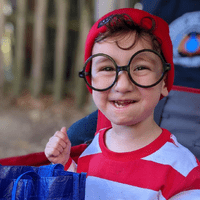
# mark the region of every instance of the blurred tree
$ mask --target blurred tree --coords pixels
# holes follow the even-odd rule
[[[101,17],[107,13],[115,9],[116,7],[117,0],[95,0],[95,9],[94,18],[96,22],[100,17]]]
[[[93,16],[94,16],[93,12],[94,14],[93,8],[94,10],[93,0],[79,0],[80,10],[79,34],[78,45],[76,52],[75,63],[75,69],[72,69],[74,72],[72,79],[74,87],[76,103],[79,108],[85,103],[86,99],[86,88],[82,81],[78,76],[78,72],[83,68],[84,54],[84,46],[87,35],[94,21]]]
[[[25,65],[25,41],[26,43],[25,38],[26,20],[27,0],[17,0],[16,27],[16,38],[15,57],[15,63],[14,78],[13,91],[13,95],[16,96],[20,95],[20,94],[22,87],[23,78]]]
[[[31,92],[33,96],[33,97],[37,98],[41,92],[43,88],[43,83],[44,77],[43,70],[45,62],[45,55],[46,49],[45,51],[46,43],[46,26],[47,14],[47,10],[48,0],[36,0],[35,5],[35,19],[33,38],[33,59],[31,73]]]
[[[102,16],[111,11],[115,9],[123,8],[134,7],[135,4],[141,1],[139,0],[95,0],[95,21],[96,21]]]
[[[63,0],[55,0],[56,8],[56,26],[57,24],[56,31],[55,53],[54,72],[54,99],[56,102],[61,100],[61,99],[63,95],[65,67],[66,57],[67,59],[66,52],[66,48],[68,32],[67,29],[68,25],[69,1]]]
[[[0,41],[2,41],[2,37],[4,32],[5,19],[3,11],[4,7],[4,2],[5,4],[4,0],[0,0]],[[3,67],[3,57],[1,49],[0,51],[0,99],[2,98],[3,94],[4,76]]]

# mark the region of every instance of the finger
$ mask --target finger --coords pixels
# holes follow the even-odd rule
[[[68,141],[70,141],[68,137],[66,127],[62,127],[60,131],[64,133]]]
[[[71,143],[69,139],[67,134],[60,131],[57,131],[55,135],[55,137],[59,138],[60,140],[60,142],[64,149],[65,148],[68,146],[72,147],[71,146]]]
[[[52,136],[54,137],[50,138],[49,143],[48,141],[47,146],[54,148],[59,148],[60,145],[63,149],[67,147],[68,145],[68,143],[65,143],[67,142],[62,139],[56,136]]]
[[[60,131],[66,134],[67,130],[66,131],[66,127],[62,127]]]
[[[61,145],[57,143],[53,143],[49,142],[46,146],[45,151],[47,149],[50,155],[51,154],[55,156],[54,153],[55,150],[57,155],[57,152],[61,153],[65,150],[64,149]]]
[[[56,157],[60,155],[60,152],[56,149],[54,149],[47,147],[45,149],[45,154],[47,158]]]
[[[66,132],[59,131],[55,131],[57,132],[53,135],[60,138],[67,143],[70,143],[70,141],[66,133]]]
[[[70,155],[71,150],[71,146],[66,147],[68,148],[63,149],[63,150],[62,154],[68,156]]]
[[[56,143],[54,138],[54,142],[51,143],[50,141],[46,146],[46,147],[53,156],[58,156],[58,155],[63,153],[65,149],[68,149],[66,143],[65,143],[61,141],[58,143],[57,141]],[[59,140],[61,139],[57,138],[55,138]]]

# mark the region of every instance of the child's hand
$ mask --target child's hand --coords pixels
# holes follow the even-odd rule
[[[46,146],[45,150],[45,154],[49,161],[55,164],[59,163],[65,166],[65,165],[68,161],[70,156],[71,144],[71,143],[66,133],[66,128],[64,127],[62,127],[60,131],[55,132],[55,133],[49,140],[49,141]]]

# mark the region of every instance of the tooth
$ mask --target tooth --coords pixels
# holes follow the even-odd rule
[[[115,102],[115,106],[117,107],[121,107],[123,106],[117,103],[119,102]]]
[[[123,107],[124,105],[123,106],[124,102],[115,102],[115,106],[118,107]]]
[[[114,103],[116,107],[122,107],[128,104],[134,103],[134,101],[130,101],[132,100],[128,101],[115,101]]]

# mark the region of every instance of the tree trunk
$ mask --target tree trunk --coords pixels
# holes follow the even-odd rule
[[[57,24],[56,31],[56,40],[55,57],[54,70],[55,68],[54,81],[54,100],[57,102],[61,100],[63,93],[64,83],[65,65],[67,56],[66,53],[67,36],[68,18],[69,5],[69,1],[63,0],[57,0],[55,1],[56,7],[56,26]]]
[[[95,21],[96,21],[101,17],[107,13],[114,10],[115,8],[116,10],[116,6],[117,0],[95,0]]]
[[[35,22],[34,28],[33,39],[33,61],[31,73],[31,85],[32,93],[33,97],[37,98],[41,92],[43,88],[43,83],[44,77],[43,72],[45,56],[46,38],[46,24],[47,6],[48,0],[36,0],[35,17],[34,23]]]
[[[81,108],[84,104],[86,100],[86,96],[87,92],[85,84],[83,80],[78,77],[78,72],[81,71],[84,65],[84,46],[87,35],[91,27],[93,19],[93,15],[91,12],[90,5],[91,7],[90,1],[82,0],[79,1],[80,5],[80,17],[79,26],[80,24],[78,44],[76,56],[75,65],[74,75],[72,80],[74,85],[75,91],[76,103],[77,107]]]
[[[5,27],[4,29],[5,23],[5,17],[3,12],[4,0],[0,0],[0,42],[2,42],[2,38],[4,33]],[[3,62],[3,54],[1,50],[0,51],[0,99],[2,98],[3,94],[4,78]]]
[[[119,8],[126,8],[130,7],[130,6],[130,0],[122,0],[117,0],[116,5],[116,9]],[[131,0],[132,1],[133,1],[135,0]]]
[[[22,88],[23,77],[24,73],[25,63],[25,45],[26,39],[25,41],[26,23],[26,19],[27,1],[25,0],[17,0],[17,10],[16,29],[16,39],[15,58],[15,63],[14,80],[13,90],[14,96],[19,96]]]

